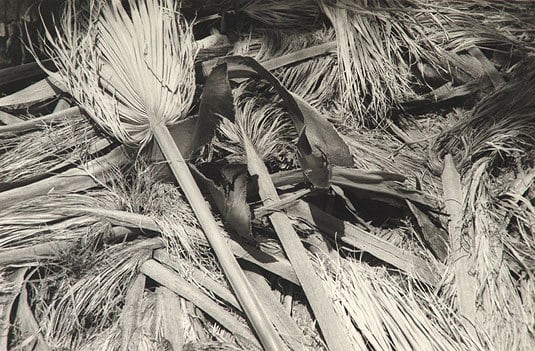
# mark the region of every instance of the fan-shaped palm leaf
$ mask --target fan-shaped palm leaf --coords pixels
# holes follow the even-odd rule
[[[264,345],[271,349],[278,349],[282,342],[269,321],[258,299],[254,294],[223,236],[169,131],[167,126],[186,116],[190,108],[195,90],[194,77],[194,42],[191,28],[178,15],[172,0],[130,0],[128,10],[119,2],[97,6],[91,1],[88,20],[77,24],[74,7],[69,4],[63,23],[63,31],[56,29],[59,39],[55,39],[48,33],[50,51],[59,67],[58,77],[83,107],[96,122],[122,142],[144,146],[154,137],[166,158],[173,173],[193,208],[228,278],[250,321]]]

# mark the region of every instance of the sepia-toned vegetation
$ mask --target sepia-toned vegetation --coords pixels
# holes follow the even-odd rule
[[[327,0],[271,1],[78,0],[34,2],[17,23],[19,44],[26,58],[16,61],[0,49],[0,137],[0,350],[531,350],[535,341],[535,147],[535,5],[527,1]]]

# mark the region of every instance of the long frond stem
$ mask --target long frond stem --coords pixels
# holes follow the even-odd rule
[[[284,345],[278,334],[269,320],[265,311],[257,296],[253,293],[252,289],[220,230],[207,203],[204,198],[187,165],[166,126],[156,126],[153,131],[154,136],[167,160],[174,175],[186,196],[202,227],[208,240],[212,247],[225,274],[244,311],[266,350],[281,350],[285,349]]]

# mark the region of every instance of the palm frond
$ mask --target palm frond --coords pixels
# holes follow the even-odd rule
[[[518,156],[519,160],[528,160],[533,158],[535,139],[535,107],[532,97],[535,91],[535,60],[528,59],[515,67],[510,81],[500,88],[480,101],[470,117],[462,120],[450,128],[443,131],[434,141],[430,148],[430,156],[429,160],[430,168],[438,174],[441,170],[441,158],[448,153],[452,154],[460,170],[465,171],[476,161],[481,158],[488,157],[494,162],[499,162],[509,157]]]
[[[152,127],[171,124],[184,117],[188,113],[193,100],[195,48],[191,28],[179,15],[171,0],[160,0],[156,2],[130,1],[129,12],[121,5],[102,4],[91,0],[88,19],[78,22],[76,6],[69,2],[63,15],[61,28],[55,27],[55,33],[47,32],[47,50],[59,70],[50,74],[62,82],[79,103],[101,127],[112,134],[121,142],[143,146],[152,138]]]
[[[269,28],[288,29],[294,30],[298,28],[308,28],[314,25],[319,19],[321,15],[321,11],[315,1],[311,0],[283,1],[271,0],[241,0],[236,2],[237,12],[264,25]]]
[[[2,233],[0,240],[0,249],[5,250],[25,247],[53,240],[66,240],[75,241],[87,235],[88,229],[99,222],[98,218],[88,216],[80,216],[80,209],[87,207],[103,207],[108,208],[114,204],[106,193],[95,191],[90,196],[73,194],[69,195],[62,194],[42,196],[23,202],[2,211],[2,217],[0,221],[0,229]]]
[[[529,350],[533,343],[534,328],[533,323],[533,310],[524,308],[531,306],[523,301],[526,297],[520,295],[516,288],[518,283],[511,273],[508,266],[504,263],[504,254],[505,248],[501,238],[508,236],[506,229],[499,224],[503,219],[496,213],[491,196],[492,192],[492,184],[490,172],[490,158],[486,158],[475,164],[469,173],[469,181],[467,185],[464,219],[467,237],[471,238],[471,242],[468,246],[470,265],[470,271],[474,272],[477,283],[476,289],[478,293],[475,297],[475,302],[478,307],[475,321],[488,336],[491,344],[494,348],[499,350],[506,349]],[[533,282],[531,277],[526,277],[527,281]]]
[[[349,111],[356,114],[354,121],[358,125],[367,124],[374,125],[381,124],[395,106],[416,94],[414,89],[425,82],[416,82],[412,69],[415,64],[430,64],[437,73],[446,79],[456,76],[457,64],[448,58],[449,53],[459,53],[474,47],[502,53],[506,61],[512,61],[507,57],[533,51],[533,38],[535,28],[530,21],[533,11],[529,6],[517,3],[513,4],[502,1],[498,3],[485,1],[475,3],[468,1],[446,1],[438,3],[424,0],[406,1],[355,1],[338,0],[321,2],[322,9],[330,20],[336,32],[342,101]]]
[[[90,156],[91,149],[101,138],[96,130],[85,118],[81,117],[63,120],[58,124],[48,127],[43,130],[20,134],[10,135],[0,141],[0,148],[6,151],[0,153],[0,179],[3,183],[20,181],[47,173],[56,167],[69,166],[86,159]]]
[[[354,4],[350,9],[322,2],[322,8],[334,27],[338,46],[338,54],[341,100],[348,110],[355,114],[353,122],[361,125],[366,124],[377,124],[384,120],[392,106],[414,94],[409,85],[411,76],[410,65],[404,57],[405,47],[403,40],[404,32],[398,33],[399,28],[392,24],[395,20],[380,10],[373,11],[372,8],[380,8],[382,1],[372,1],[365,6],[365,2]],[[395,0],[390,6],[398,7]]]
[[[261,158],[267,162],[271,162],[291,160],[295,151],[292,146],[292,141],[297,138],[297,134],[289,117],[285,111],[276,105],[266,104],[264,100],[250,95],[245,86],[234,91],[235,95],[236,113],[235,122],[224,119],[220,125],[218,132],[220,137],[214,143],[215,148],[229,153],[229,159],[244,163],[245,157],[245,153],[241,141],[245,135],[252,140]]]
[[[365,351],[370,348],[381,350],[412,350],[416,349],[435,350],[483,350],[481,343],[466,332],[465,328],[444,302],[416,287],[406,288],[381,268],[373,268],[364,263],[351,260],[343,260],[338,263],[326,263],[319,261],[317,267],[318,272],[330,290],[336,304],[337,311],[348,327],[354,347]]]
[[[125,290],[135,276],[137,266],[150,256],[150,250],[144,249],[146,243],[142,241],[135,243],[125,243],[111,246],[93,256],[93,267],[87,267],[77,276],[68,271],[58,271],[56,278],[59,283],[54,284],[45,280],[35,285],[35,289],[42,292],[47,292],[53,296],[41,301],[42,314],[40,318],[43,325],[43,334],[50,344],[61,345],[69,349],[75,348],[83,342],[87,336],[97,332],[101,332],[110,326],[119,313]]]

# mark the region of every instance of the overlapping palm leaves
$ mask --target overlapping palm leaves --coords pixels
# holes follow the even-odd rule
[[[158,2],[130,1],[128,11],[122,4],[102,5],[91,2],[88,16],[82,25],[77,24],[75,9],[69,4],[64,21],[63,33],[57,30],[58,40],[48,33],[50,53],[59,67],[58,77],[69,90],[78,102],[97,123],[121,142],[142,147],[155,137],[174,174],[194,209],[218,257],[220,263],[252,324],[266,347],[278,348],[278,338],[258,301],[225,241],[180,152],[166,127],[182,118],[189,112],[195,90],[194,77],[195,48],[191,28],[180,19],[172,2],[163,0]]]
[[[197,118],[183,119],[190,114],[191,96],[183,100],[169,98],[180,90],[175,76],[164,80],[163,61],[147,59],[152,52],[133,40],[124,55],[111,49],[126,44],[125,37],[109,35],[118,28],[100,26],[115,21],[136,21],[119,8],[107,13],[105,20],[95,20],[101,8],[98,6],[89,9],[87,18],[59,33],[79,33],[55,44],[72,47],[61,63],[67,72],[88,64],[86,73],[70,72],[81,80],[64,83],[87,105],[87,113],[119,140],[132,146],[143,146],[135,152],[142,156],[151,136],[168,111],[173,111],[179,123],[173,130],[176,143],[188,158],[198,145],[210,141],[215,134],[213,145],[207,149],[215,166],[199,164],[195,174],[210,189],[230,236],[233,253],[269,272],[266,276],[282,292],[301,284],[265,219],[287,217],[310,251],[326,253],[311,272],[320,273],[324,287],[333,288],[329,296],[340,303],[335,305],[338,320],[348,329],[352,346],[364,348],[373,344],[375,348],[410,349],[412,346],[436,349],[478,349],[481,345],[497,345],[487,335],[495,339],[504,334],[502,345],[529,344],[529,328],[524,328],[517,338],[506,335],[509,328],[502,335],[486,326],[485,333],[473,333],[468,323],[458,320],[465,305],[459,304],[460,312],[452,311],[457,301],[448,301],[448,268],[430,257],[429,233],[441,237],[441,229],[429,223],[437,219],[427,211],[436,207],[436,200],[406,187],[406,178],[394,172],[414,175],[420,170],[417,159],[401,167],[387,151],[394,152],[390,145],[374,146],[364,140],[351,140],[352,150],[360,150],[357,164],[383,171],[358,171],[351,168],[353,157],[340,157],[333,150],[351,150],[339,142],[349,138],[332,138],[326,144],[320,132],[336,137],[320,112],[342,111],[324,104],[337,97],[326,90],[336,82],[336,56],[329,42],[317,59],[302,58],[279,67],[272,77],[258,63],[243,58],[226,58],[227,65],[215,65],[222,86],[208,78]],[[127,347],[126,338],[146,349],[161,349],[170,343],[174,348],[189,347],[188,340],[199,344],[198,347],[216,347],[201,336],[208,331],[210,337],[226,342],[218,346],[249,349],[259,346],[250,332],[245,330],[240,307],[219,271],[216,262],[192,214],[173,184],[162,184],[163,173],[148,171],[154,167],[139,160],[134,170],[114,169],[114,167],[85,167],[85,156],[91,159],[114,148],[114,165],[124,166],[131,161],[114,143],[82,155],[81,165],[90,173],[76,172],[76,178],[61,176],[65,169],[78,164],[77,156],[59,162],[55,150],[44,150],[37,158],[53,161],[41,168],[61,173],[45,179],[49,182],[32,194],[36,187],[10,183],[5,186],[19,192],[28,192],[14,202],[28,205],[19,209],[4,200],[0,207],[6,216],[3,223],[8,233],[2,245],[14,249],[13,254],[0,250],[0,262],[17,263],[17,257],[33,265],[37,257],[44,277],[64,277],[73,274],[73,280],[60,286],[47,286],[47,279],[19,286],[34,293],[58,292],[61,304],[38,304],[35,312],[46,338],[39,338],[38,345],[44,342],[81,349]],[[512,267],[527,261],[520,253],[529,252],[530,235],[526,233],[530,218],[521,211],[530,202],[522,197],[526,185],[520,185],[509,191],[503,208],[515,208],[515,241],[503,241],[509,248],[505,251],[516,258],[507,260]],[[290,170],[267,176],[262,181],[275,184],[282,198],[273,202],[278,196],[258,202],[255,179],[242,172],[256,153],[269,162],[269,171]],[[61,204],[61,196],[45,196],[63,190],[66,178],[75,183],[66,189],[83,192],[90,188],[103,189],[112,196],[113,210],[91,202],[94,192],[78,199],[82,206]],[[413,212],[420,229],[394,218],[388,231],[360,217],[368,206],[376,206],[393,218],[398,215],[391,209]],[[394,281],[395,272],[377,271],[364,264],[344,259],[356,249],[370,253],[370,263],[385,263],[428,286],[422,288]],[[267,314],[278,330],[304,331],[314,323],[287,318],[281,305]],[[484,274],[497,261],[489,254],[489,234],[479,236],[478,270]],[[99,38],[115,43],[107,50],[83,47],[77,39],[88,33],[108,32]],[[501,144],[486,144],[481,149],[495,156],[514,152],[514,143],[507,139],[507,149],[500,150]],[[84,148],[96,141],[78,142],[83,137],[75,132],[73,142],[56,151],[64,158],[70,149]],[[474,231],[481,227],[490,233],[485,209],[472,203],[476,209]],[[230,104],[209,98],[214,91],[239,87],[233,91],[237,102],[235,105],[229,93],[217,97],[230,98]],[[140,77],[155,89],[146,100],[138,98],[146,93],[131,72],[142,70]],[[516,298],[505,304],[505,317],[522,310]],[[257,78],[242,84],[242,77],[228,85],[227,71],[234,77],[244,72]],[[485,306],[491,312],[504,301],[485,294]],[[471,200],[489,198],[476,179]],[[81,319],[70,324],[61,311],[78,311]],[[173,307],[171,316],[153,305],[159,299]],[[179,109],[142,109],[146,106],[178,103]],[[450,145],[454,152],[461,146],[449,140],[449,133],[442,136],[441,145]],[[32,134],[6,135],[6,146]],[[182,138],[191,130],[202,142],[196,144]],[[100,259],[94,270],[83,267],[86,259]],[[172,325],[181,325],[182,340],[168,330]],[[102,283],[106,290],[87,293],[93,283]],[[86,88],[100,95],[96,100],[84,98]],[[346,5],[351,17],[368,14]],[[24,326],[23,335],[39,335],[39,330]],[[191,302],[211,319],[202,319],[192,316],[197,313]],[[280,21],[280,11],[264,17],[266,21]],[[391,12],[374,7],[372,19]],[[510,272],[499,270],[499,277],[515,290],[507,280]],[[446,295],[428,291],[431,285],[446,290]],[[25,211],[38,214],[32,221],[23,219]],[[248,274],[258,290],[262,284],[254,274]],[[27,239],[12,247],[18,232]],[[296,342],[281,334],[288,346],[295,348]],[[58,262],[69,268],[64,271],[51,268]],[[530,291],[526,284],[516,287],[528,296]],[[263,6],[256,6],[249,16],[263,12]],[[307,48],[307,39],[290,43]],[[159,283],[153,293],[153,283],[143,278],[146,275]],[[235,224],[246,223],[238,237]],[[330,242],[343,251],[329,251]],[[99,35],[89,36],[86,43],[98,40]],[[15,177],[24,166],[12,167]],[[85,227],[90,233],[91,240],[84,240]],[[351,135],[371,136],[365,130]],[[87,55],[87,62],[75,58],[79,55]],[[127,57],[136,63],[131,65],[120,58]],[[493,292],[500,290],[495,285],[486,285]],[[144,31],[134,26],[127,27],[137,33]],[[522,274],[522,266],[515,267],[515,274]],[[515,328],[523,323],[520,319],[513,320]],[[53,241],[42,243],[39,237],[50,238]],[[358,304],[364,301],[369,304],[366,309]],[[17,319],[25,308],[17,308]],[[323,40],[332,41],[328,31]],[[294,314],[301,303],[290,308]],[[325,336],[325,324],[318,323]],[[256,242],[263,252],[250,245]],[[91,317],[100,320],[91,326]],[[147,124],[142,119],[154,115]],[[96,165],[106,158],[96,157]],[[42,301],[50,301],[49,296],[42,296]],[[22,177],[27,183],[36,179]],[[256,2],[244,2],[252,8]],[[529,314],[529,302],[523,306]],[[101,305],[104,313],[95,313]],[[320,230],[320,236],[309,235]],[[217,133],[212,130],[220,122]]]

